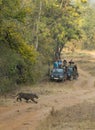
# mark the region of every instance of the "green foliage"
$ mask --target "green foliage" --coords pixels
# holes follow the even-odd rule
[[[38,1],[32,0],[28,1],[24,0],[0,0],[0,45],[1,49],[0,53],[4,54],[3,55],[2,57],[0,54],[1,70],[1,76],[2,82],[4,79],[5,84],[1,83],[3,84],[1,87],[3,91],[4,85],[6,90],[10,90],[15,84],[32,83],[39,80],[44,74],[46,72],[45,67],[41,67],[45,64],[52,61],[54,57],[55,52],[59,47],[61,51],[64,46],[64,45],[68,43],[68,41],[72,41],[72,39],[79,40],[81,37],[81,29],[83,25],[83,18],[81,18],[81,14],[83,10],[83,6],[80,4],[73,3],[69,0],[55,0],[57,1],[51,0],[36,0]],[[5,55],[2,51],[4,48],[7,53]],[[8,87],[7,89],[7,84],[9,84]],[[82,2],[85,3],[85,1]]]
[[[0,92],[9,91],[15,89],[16,85],[26,83],[35,82],[36,79],[38,75],[36,73],[35,67],[37,63],[37,60],[38,54],[33,45],[29,45],[29,41],[25,39],[26,35],[24,32],[25,31],[27,27],[26,26],[25,19],[26,21],[26,13],[29,13],[30,10],[26,7],[21,5],[21,1],[17,0],[14,1],[10,0],[4,1],[3,0],[0,6],[0,46],[0,62],[1,60],[0,69],[0,75],[1,73],[0,82],[1,80]]]
[[[27,44],[23,39],[20,34],[11,29],[8,29],[8,33],[9,43],[8,43],[11,48],[15,50],[22,55],[22,57],[29,60],[33,63],[37,62],[36,61],[37,53],[35,49],[32,45],[30,46],[31,45],[27,45]]]
[[[22,29],[25,25],[23,23],[19,23],[25,19],[27,8],[26,9],[21,7],[20,4],[21,4],[19,0],[11,1],[13,0],[7,0],[9,1],[4,1],[2,2],[1,11],[1,17],[2,15],[1,19],[3,17],[1,24],[1,30],[0,32],[1,36],[1,40],[5,42],[7,44],[9,44],[10,48],[16,50],[17,53],[20,53],[23,58],[28,59],[33,63],[37,62],[36,61],[37,53],[33,46],[31,44],[31,46],[26,43],[29,41],[25,41],[24,36],[22,31],[25,31]]]
[[[43,73],[41,72],[42,64],[39,58],[38,60],[35,64],[35,65],[27,59],[24,59],[21,55],[16,53],[17,52],[9,48],[10,47],[5,45],[7,44],[0,43],[0,85],[1,83],[0,88],[0,93],[7,92],[11,90],[15,90],[18,86],[18,85],[25,84],[33,83],[38,81],[46,72],[45,70],[45,73]]]
[[[88,49],[92,50],[95,49],[95,10],[92,6],[91,8],[88,4],[88,8],[87,6],[85,17],[83,16],[85,19],[85,20],[83,28],[84,31],[83,36],[83,47],[84,49]]]

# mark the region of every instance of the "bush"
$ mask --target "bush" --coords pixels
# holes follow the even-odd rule
[[[36,63],[35,64],[31,64],[33,63],[29,61],[31,60],[25,59],[21,56],[22,55],[15,53],[17,52],[11,49],[7,46],[6,46],[2,43],[0,43],[1,44],[0,47],[0,93],[8,92],[16,89],[17,88],[21,85],[21,86],[27,84],[32,84],[37,82],[41,80],[45,75],[47,71],[47,67],[46,69],[45,64],[43,67],[42,61],[40,55],[38,58]]]

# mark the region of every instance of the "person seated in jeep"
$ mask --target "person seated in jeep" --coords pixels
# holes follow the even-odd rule
[[[67,66],[67,62],[64,58],[63,63],[63,67]]]
[[[74,62],[75,61],[71,60],[69,62],[69,66],[68,67],[72,68],[73,71],[72,72],[73,78],[76,79],[77,79],[78,75],[79,77],[77,66]]]
[[[58,68],[58,61],[56,59],[53,64],[53,68]]]
[[[73,60],[71,59],[69,62],[69,67],[74,67],[75,64]]]
[[[61,68],[62,68],[62,61],[60,57],[58,60],[58,67]]]

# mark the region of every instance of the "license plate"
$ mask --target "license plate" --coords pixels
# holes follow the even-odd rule
[[[55,78],[53,79],[57,79],[59,78]]]

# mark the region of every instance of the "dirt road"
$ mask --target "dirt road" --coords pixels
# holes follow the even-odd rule
[[[27,90],[28,91],[34,91],[39,94],[38,104],[33,103],[31,102],[27,103],[23,101],[24,102],[16,102],[14,98],[2,99],[0,99],[0,130],[36,130],[36,128],[39,124],[40,121],[45,119],[47,115],[51,113],[52,109],[56,110],[60,110],[65,107],[73,106],[73,105],[81,103],[85,101],[92,102],[95,100],[95,77],[91,76],[88,72],[86,72],[80,68],[79,67],[79,71],[80,75],[78,80],[68,81],[67,81],[64,83],[58,83],[46,81],[43,83],[42,83],[35,88],[30,89],[29,87]]]

